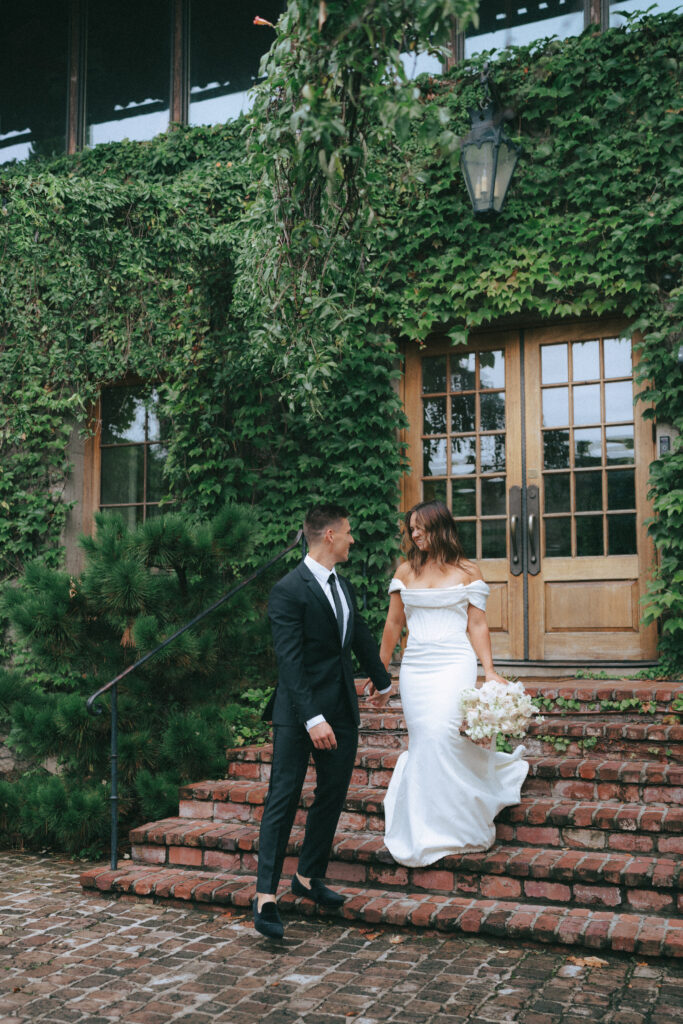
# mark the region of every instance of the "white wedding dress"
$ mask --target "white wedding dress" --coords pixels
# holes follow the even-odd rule
[[[524,747],[519,745],[511,755],[479,747],[458,731],[461,723],[460,692],[475,685],[477,660],[466,632],[468,604],[485,610],[489,587],[482,581],[442,588],[407,588],[400,580],[393,578],[388,591],[401,591],[409,633],[400,671],[400,694],[409,736],[409,749],[399,756],[384,802],[385,818],[385,845],[396,861],[410,867],[426,866],[448,855],[487,850],[495,842],[494,818],[503,807],[520,802],[520,790],[529,768],[522,758]]]

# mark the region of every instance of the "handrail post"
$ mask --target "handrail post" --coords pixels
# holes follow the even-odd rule
[[[112,686],[111,711],[111,793],[110,797],[111,819],[111,870],[117,870],[118,824],[118,726],[117,703],[117,685]]]

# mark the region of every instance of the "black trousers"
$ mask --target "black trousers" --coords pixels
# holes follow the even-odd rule
[[[319,750],[315,749],[304,726],[273,726],[273,759],[270,782],[260,829],[257,882],[257,892],[276,894],[290,836],[311,752],[313,756],[316,773],[315,797],[307,815],[305,835],[297,869],[303,877],[324,878],[336,829],[348,788],[355,761],[358,742],[358,731],[354,722],[345,716],[340,722],[330,722],[337,740],[337,750]]]

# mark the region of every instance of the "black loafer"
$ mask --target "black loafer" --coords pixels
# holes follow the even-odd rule
[[[255,929],[261,934],[272,939],[282,939],[284,934],[284,928],[275,902],[271,901],[264,903],[260,912],[258,910],[258,900],[254,897],[253,906],[253,916]]]
[[[309,898],[322,907],[331,909],[340,907],[345,901],[346,897],[326,887],[320,879],[311,878],[311,884],[309,889],[301,883],[296,875],[293,876],[291,889],[294,895],[300,897]]]

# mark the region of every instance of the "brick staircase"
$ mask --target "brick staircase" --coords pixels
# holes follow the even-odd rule
[[[545,722],[534,725],[526,742],[531,767],[520,805],[506,809],[497,817],[497,841],[489,852],[448,857],[425,869],[410,869],[395,863],[383,844],[383,795],[407,736],[398,699],[380,713],[365,707],[356,765],[326,878],[348,898],[338,916],[363,922],[476,933],[650,955],[683,956],[683,727],[671,706],[681,684],[578,683],[550,687],[529,681],[526,688],[543,698]],[[229,750],[227,779],[195,783],[181,790],[178,816],[138,827],[131,831],[132,859],[116,871],[100,867],[83,873],[82,886],[106,892],[249,908],[254,889],[259,827],[270,769],[271,746]],[[307,808],[313,800],[313,775],[309,772],[288,850],[280,906],[284,912],[317,913],[311,902],[293,898],[286,878],[295,870]]]

